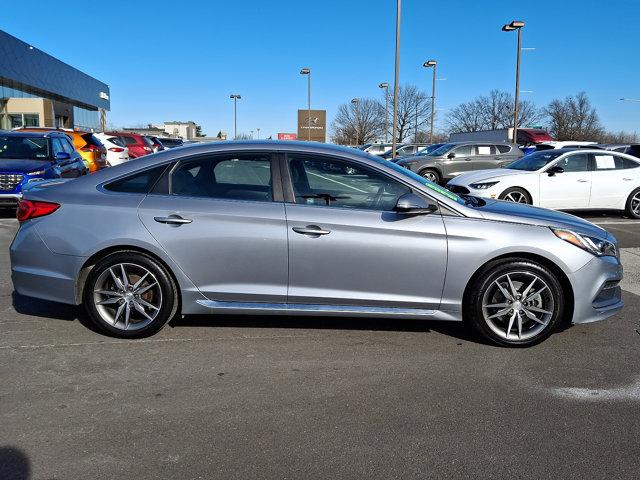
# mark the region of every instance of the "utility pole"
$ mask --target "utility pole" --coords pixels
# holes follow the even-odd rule
[[[399,72],[400,50],[400,37],[401,15],[401,0],[397,0],[396,25],[396,37],[395,60],[394,91],[393,109],[392,144],[392,158],[396,158],[397,134],[398,103],[399,81]]]
[[[524,21],[513,20],[510,24],[505,24],[502,28],[503,31],[508,32],[516,30],[518,31],[517,40],[517,56],[516,71],[515,94],[514,117],[513,140],[512,138],[513,143],[517,143],[518,121],[519,96],[520,90],[519,86],[520,78],[520,73],[522,34],[522,29],[525,25]]]
[[[436,80],[436,76],[437,62],[434,60],[428,60],[422,65],[427,68],[433,67],[432,86],[431,107],[431,111],[430,132],[429,143],[433,143],[434,120],[435,112],[435,102]]]
[[[388,98],[389,98],[388,94],[388,90],[389,84],[386,82],[384,82],[379,84],[379,88],[386,90],[385,91],[385,118],[384,125],[385,143],[388,143]]]

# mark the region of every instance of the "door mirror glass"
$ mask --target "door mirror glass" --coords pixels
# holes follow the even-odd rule
[[[63,152],[57,152],[55,155],[55,160],[58,161],[62,161],[69,160],[71,157],[69,153]]]
[[[401,196],[398,200],[394,209],[396,212],[409,215],[417,215],[433,213],[437,210],[437,205],[430,203],[422,197],[412,193],[408,193]]]
[[[556,165],[548,169],[547,172],[548,176],[553,176],[556,174],[564,173],[564,168]]]

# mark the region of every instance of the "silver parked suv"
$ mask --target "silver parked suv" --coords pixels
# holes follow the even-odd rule
[[[427,155],[398,160],[397,164],[402,166],[435,183],[444,183],[457,175],[471,171],[497,168],[502,167],[521,157],[523,153],[517,145],[505,143],[477,142],[456,142],[445,144]]]
[[[83,304],[92,320],[105,332],[128,339],[153,334],[172,318],[181,314],[219,313],[223,314],[334,315],[466,321],[486,338],[501,345],[528,346],[545,339],[562,321],[589,322],[608,318],[623,306],[619,284],[622,274],[615,238],[603,229],[570,215],[520,204],[457,195],[397,165],[357,150],[314,143],[259,141],[198,144],[146,156],[67,183],[39,183],[25,192],[18,209],[19,230],[11,246],[12,281],[19,294],[71,304]]]

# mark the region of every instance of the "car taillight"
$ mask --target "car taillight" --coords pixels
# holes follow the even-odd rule
[[[86,152],[91,152],[99,150],[99,149],[97,146],[93,145],[87,145],[85,146],[80,148],[81,151]]]
[[[112,152],[123,152],[124,150],[124,148],[116,147],[112,147],[108,149],[108,150]]]
[[[17,213],[17,220],[21,222],[31,219],[48,215],[56,211],[60,206],[60,204],[48,202],[25,200],[23,199],[18,202]]]

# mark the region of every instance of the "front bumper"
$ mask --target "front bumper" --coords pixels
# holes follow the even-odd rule
[[[594,257],[591,261],[571,275],[570,280],[572,284],[574,293],[574,310],[572,323],[588,323],[603,320],[616,314],[624,305],[619,284],[623,277],[623,268],[618,259],[613,257]]]

